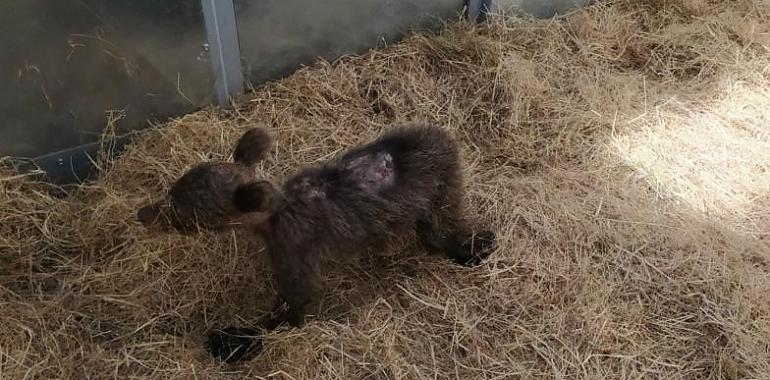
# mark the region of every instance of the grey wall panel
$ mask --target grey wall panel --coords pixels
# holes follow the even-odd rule
[[[95,15],[117,35],[125,46],[148,62],[168,82],[178,84],[185,97],[197,104],[206,104],[212,100],[212,79],[206,49],[207,39],[200,0],[81,0]]]
[[[392,41],[410,29],[432,27],[439,18],[460,18],[465,0],[329,0],[319,1],[297,0],[235,0],[241,51],[247,76],[251,82],[256,83],[286,75],[300,65],[312,62],[318,57],[332,59],[344,54],[362,51],[380,45],[385,41]]]
[[[154,1],[102,1],[95,7],[77,0],[4,0],[0,21],[5,33],[0,40],[0,114],[0,155],[31,157],[97,141],[102,133],[110,110],[122,110],[126,114],[119,123],[122,132],[146,126],[147,120],[186,113],[206,102],[206,93],[212,90],[202,75],[194,81],[200,90],[198,98],[192,99],[178,91],[177,72],[189,73],[195,70],[166,63],[182,55],[172,42],[154,45],[146,41],[163,39],[163,30],[147,28],[135,20],[155,20],[156,25],[173,25],[174,17],[164,16],[149,4],[160,5]],[[195,28],[203,35],[203,19],[199,13],[192,15],[193,20],[177,29],[164,29],[168,35],[195,35]],[[146,13],[131,13],[119,6],[146,4]],[[187,57],[194,62],[197,54],[191,51]],[[208,70],[208,62],[199,64]]]

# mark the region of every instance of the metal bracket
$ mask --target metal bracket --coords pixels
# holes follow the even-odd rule
[[[142,132],[137,131],[121,136],[107,139],[103,142],[111,146],[107,150],[101,142],[97,142],[79,146],[52,153],[29,160],[19,159],[18,169],[22,172],[28,172],[39,169],[45,172],[47,181],[58,185],[79,184],[91,179],[98,171],[94,164],[100,157],[106,160],[114,159],[128,144],[135,135]]]
[[[204,16],[212,69],[215,80],[215,87],[218,105],[227,108],[230,104],[230,97],[243,92],[244,88],[244,80],[241,63],[241,58],[233,0],[201,0],[202,8]]]

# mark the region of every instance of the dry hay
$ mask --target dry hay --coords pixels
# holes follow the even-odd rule
[[[106,162],[99,180],[63,199],[50,196],[48,186],[1,172],[0,257],[0,378],[241,378],[245,376],[296,379],[698,378],[770,378],[770,7],[766,2],[686,0],[618,1],[552,21],[495,18],[487,28],[453,24],[437,36],[415,36],[386,49],[308,68],[242,98],[233,112],[205,111],[185,116],[135,142],[118,161]],[[421,252],[410,240],[384,255],[369,257],[332,275],[324,313],[302,329],[272,333],[266,339],[266,352],[252,362],[227,367],[210,359],[202,349],[202,336],[211,327],[251,322],[267,311],[274,295],[260,246],[239,236],[160,236],[147,233],[133,220],[137,206],[160,194],[184,170],[201,159],[226,158],[237,135],[256,123],[268,124],[277,139],[277,149],[259,170],[278,179],[299,166],[327,158],[350,145],[366,141],[394,122],[419,119],[441,122],[461,141],[467,169],[470,215],[495,227],[501,245],[485,267],[468,271]]]

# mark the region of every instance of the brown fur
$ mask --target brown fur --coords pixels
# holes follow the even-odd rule
[[[397,126],[372,143],[352,149],[338,158],[320,165],[304,168],[288,179],[279,191],[269,182],[254,179],[251,166],[269,150],[269,136],[260,128],[245,133],[236,146],[235,163],[204,163],[190,170],[172,186],[167,200],[144,208],[138,214],[140,221],[148,227],[174,228],[185,234],[198,228],[217,230],[240,225],[264,239],[276,277],[279,297],[289,308],[266,317],[259,327],[272,329],[285,322],[295,326],[303,325],[305,315],[317,309],[323,279],[319,268],[320,258],[351,254],[363,247],[379,246],[390,238],[415,229],[423,245],[431,251],[443,253],[458,264],[475,266],[491,252],[494,235],[488,231],[475,235],[468,227],[463,216],[463,187],[457,146],[440,127],[424,125]],[[212,334],[209,344],[214,355],[228,359],[238,359],[258,349],[259,340],[244,336],[255,334],[257,330],[231,328]]]

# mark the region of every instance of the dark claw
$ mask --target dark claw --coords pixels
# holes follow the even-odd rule
[[[257,335],[258,331],[254,329],[246,328],[229,327],[219,330],[215,330],[210,333],[208,339],[208,348],[211,355],[228,363],[235,362],[252,358],[262,350],[262,339]]]
[[[468,252],[469,258],[465,258],[463,261],[457,260],[458,264],[470,267],[479,265],[494,251],[496,235],[491,231],[482,231],[477,233],[463,243],[463,248]]]

